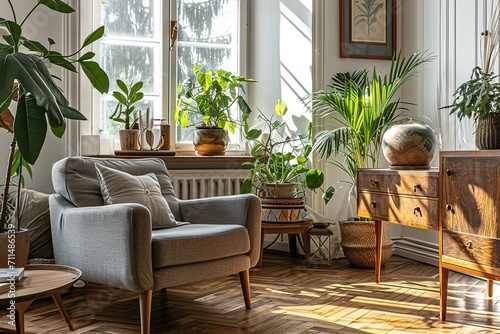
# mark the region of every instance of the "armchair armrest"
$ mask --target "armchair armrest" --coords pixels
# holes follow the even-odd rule
[[[82,271],[82,279],[97,283],[103,284],[138,292],[153,289],[153,284],[151,245],[151,219],[149,211],[143,206],[139,204],[120,204],[86,207],[75,207],[59,194],[52,194],[49,199],[51,214],[51,229],[56,263],[69,265],[76,267]]]
[[[235,224],[245,226],[248,230],[251,248],[248,254],[251,260],[251,267],[256,265],[260,255],[261,221],[261,203],[259,198],[252,194],[243,194],[239,195],[222,196],[188,200],[178,200],[180,212],[183,220],[195,224]]]

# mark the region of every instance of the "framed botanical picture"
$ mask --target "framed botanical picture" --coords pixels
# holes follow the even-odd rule
[[[396,19],[397,7],[397,0],[339,0],[340,4],[340,57],[346,58],[391,59],[396,48],[396,31],[397,23]]]

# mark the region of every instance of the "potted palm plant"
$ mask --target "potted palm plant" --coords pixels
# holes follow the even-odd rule
[[[182,127],[196,126],[193,142],[198,155],[224,155],[228,141],[227,129],[233,134],[239,121],[232,112],[233,106],[237,106],[242,115],[250,114],[251,109],[241,93],[245,93],[243,83],[251,82],[255,80],[241,76],[235,75],[228,71],[221,69],[212,70],[203,68],[203,66],[198,64],[193,69],[195,80],[189,78],[184,82],[178,85],[177,92],[177,104],[174,116],[175,122]]]
[[[48,127],[56,137],[62,137],[65,131],[67,119],[82,120],[87,119],[78,110],[70,106],[64,94],[47,68],[46,62],[77,73],[77,65],[81,68],[95,88],[102,93],[108,92],[109,80],[106,74],[97,63],[91,60],[95,56],[91,51],[80,55],[83,49],[102,37],[104,33],[104,27],[98,28],[85,39],[81,48],[71,55],[64,55],[54,50],[55,41],[48,36],[48,47],[23,35],[23,27],[38,6],[44,6],[52,10],[66,15],[75,11],[71,6],[60,0],[47,1],[43,0],[35,1],[32,9],[22,20],[16,14],[15,5],[9,0],[12,20],[1,18],[0,23],[4,43],[0,43],[0,127],[5,128],[12,136],[3,191],[3,195],[0,199],[1,203],[0,216],[0,241],[0,267],[7,267],[7,259],[16,259],[16,266],[23,266],[26,261],[29,247],[28,238],[20,235],[15,237],[10,236],[19,230],[18,209],[20,189],[23,182],[22,168],[25,168],[31,176],[31,167],[36,161],[43,147]],[[9,190],[12,179],[17,173],[18,179],[17,199],[12,197]],[[14,113],[10,111],[12,107],[16,108]],[[27,244],[22,244],[23,239]]]
[[[465,117],[472,119],[477,126],[475,137],[475,144],[478,149],[500,149],[500,85],[498,82],[498,75],[494,74],[493,69],[500,47],[500,3],[495,1],[491,3],[490,14],[491,12],[490,28],[481,33],[481,40],[482,44],[481,53],[482,66],[475,66],[469,80],[461,84],[456,90],[452,104],[442,108],[450,109],[450,114],[455,113],[460,121]]]
[[[117,101],[116,107],[110,117],[114,121],[123,125],[124,129],[119,130],[121,150],[139,150],[139,129],[133,129],[138,120],[138,111],[135,106],[135,104],[142,100],[144,96],[143,92],[140,91],[144,85],[142,81],[135,82],[137,83],[131,82],[128,86],[124,81],[117,79],[116,81],[117,85],[121,91],[114,91],[112,95]]]
[[[288,221],[295,221],[302,220],[302,213],[304,209],[304,199],[307,189],[314,190],[321,189],[324,181],[324,176],[321,170],[309,167],[312,148],[308,134],[292,131],[283,118],[288,109],[286,103],[282,100],[278,100],[275,105],[275,113],[268,117],[259,110],[257,120],[261,128],[250,128],[248,124],[248,117],[244,117],[244,136],[252,147],[251,154],[254,158],[254,162],[246,162],[242,164],[250,167],[250,176],[242,184],[241,193],[254,192],[261,197],[264,217],[264,221],[278,220],[282,218]],[[276,214],[277,207],[286,214]],[[327,192],[333,193],[333,189],[328,189]],[[274,213],[270,208],[275,209]]]
[[[375,67],[371,76],[366,70],[349,73],[337,73],[332,78],[331,90],[314,92],[310,96],[310,109],[314,116],[330,120],[334,125],[333,129],[323,129],[315,134],[313,140],[313,149],[319,156],[327,159],[331,157],[343,157],[343,160],[327,160],[348,174],[350,187],[348,202],[351,204],[355,203],[355,184],[358,168],[377,167],[381,149],[384,132],[395,122],[401,111],[406,109],[396,94],[405,82],[411,78],[418,66],[432,59],[426,52],[419,52],[407,57],[401,57],[401,53],[394,56],[391,63],[389,75],[381,75]],[[360,223],[350,224],[350,220],[340,223],[344,253],[351,264],[362,266],[373,267],[374,261],[361,265],[354,259],[348,257],[349,250],[345,230],[349,228],[357,228]],[[370,231],[361,232],[361,236],[367,233],[374,235],[374,223],[364,223]],[[390,255],[391,238],[383,237],[386,242],[385,253]],[[359,239],[365,239],[373,244],[369,245],[374,250],[374,240],[359,237],[353,242],[359,248]],[[385,233],[388,233],[388,226],[384,226]],[[363,253],[372,254],[368,252],[364,248]]]

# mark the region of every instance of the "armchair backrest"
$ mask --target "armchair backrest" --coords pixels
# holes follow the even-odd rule
[[[148,173],[153,173],[157,176],[161,189],[163,195],[166,199],[176,219],[181,219],[178,205],[168,171],[163,160],[156,158],[133,159],[94,158],[88,157],[67,157],[55,163],[52,168],[52,178],[53,186],[55,191],[77,207],[95,206],[99,206],[104,204],[95,166],[96,163],[134,175],[142,175]]]

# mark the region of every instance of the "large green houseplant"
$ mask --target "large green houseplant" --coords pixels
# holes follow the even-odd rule
[[[98,28],[85,39],[80,49],[69,55],[64,55],[54,49],[55,41],[47,36],[47,46],[41,42],[30,39],[23,34],[23,28],[32,14],[41,6],[66,15],[76,11],[63,0],[43,0],[33,1],[33,7],[24,18],[17,17],[14,1],[8,0],[11,11],[10,18],[0,18],[0,27],[4,39],[0,44],[0,126],[12,134],[5,178],[1,200],[0,231],[11,233],[19,228],[16,218],[12,211],[20,213],[15,203],[19,203],[19,198],[10,198],[11,193],[9,189],[13,176],[19,175],[18,186],[19,190],[23,180],[22,173],[23,166],[31,175],[31,167],[36,161],[42,149],[48,128],[56,137],[62,137],[66,129],[66,119],[85,120],[85,116],[71,106],[57,83],[59,79],[51,74],[47,67],[48,63],[59,66],[72,72],[77,72],[77,65],[81,68],[95,88],[102,93],[108,92],[109,80],[106,74],[97,63],[91,60],[95,54],[91,52],[81,53],[83,49],[102,37],[104,33],[104,27]],[[5,11],[2,15],[9,15]]]
[[[491,3],[491,9],[490,28],[481,33],[481,43],[482,41],[481,54],[482,66],[477,66],[473,68],[472,73],[469,80],[461,84],[456,90],[453,96],[453,103],[442,108],[450,109],[450,114],[456,114],[460,122],[464,118],[472,119],[477,126],[475,137],[476,146],[480,149],[500,149],[500,84],[498,81],[499,76],[493,72],[494,65],[500,48],[500,4],[497,0]]]
[[[417,67],[433,58],[425,52],[418,52],[407,57],[402,57],[400,53],[393,57],[389,73],[382,75],[375,67],[371,74],[366,70],[349,73],[337,73],[332,78],[331,90],[314,92],[310,96],[310,109],[315,117],[328,119],[333,125],[333,129],[324,129],[316,133],[313,140],[313,148],[320,158],[325,158],[350,176],[347,182],[350,186],[347,199],[351,212],[355,212],[355,183],[358,169],[368,167],[377,168],[381,149],[384,132],[395,122],[407,103],[402,102],[397,94],[402,85],[412,77]]]
[[[198,64],[192,69],[195,80],[188,78],[177,87],[177,104],[174,116],[175,122],[184,128],[195,125],[197,129],[195,133],[195,148],[200,155],[208,155],[223,154],[228,141],[227,129],[233,134],[240,121],[234,114],[233,106],[237,106],[242,116],[250,114],[251,110],[244,97],[244,83],[255,81],[243,76],[235,75],[229,71],[218,69],[213,71]],[[215,147],[207,149],[207,142],[216,142]]]

